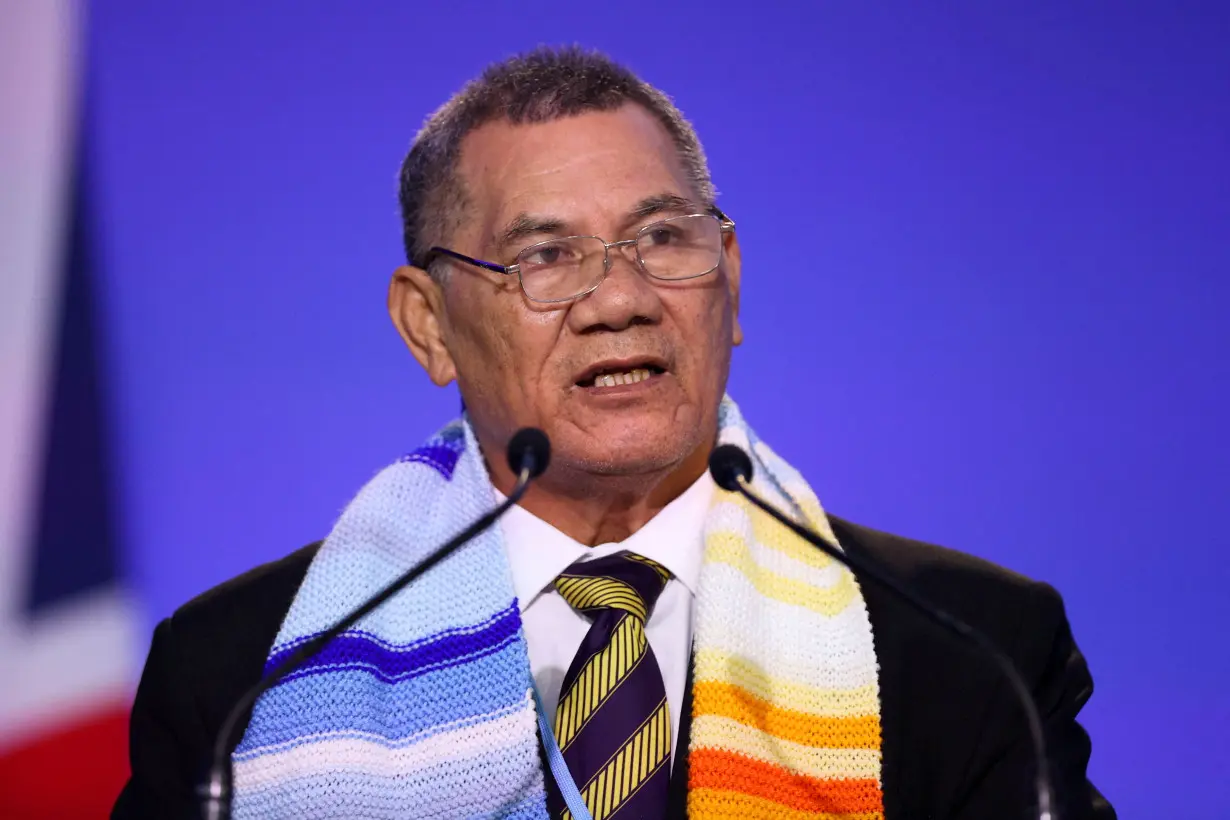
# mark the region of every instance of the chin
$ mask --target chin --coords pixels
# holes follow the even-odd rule
[[[560,463],[569,463],[586,472],[604,475],[635,475],[659,472],[672,469],[682,463],[696,447],[692,440],[696,430],[683,431],[668,429],[623,428],[616,424],[615,429],[595,431],[563,437],[553,458],[559,459]]]

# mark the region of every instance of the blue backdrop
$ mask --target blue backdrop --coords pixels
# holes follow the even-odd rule
[[[152,622],[206,587],[321,536],[358,486],[456,412],[456,393],[433,388],[396,337],[383,309],[387,279],[401,259],[394,172],[422,118],[488,61],[540,43],[579,42],[606,50],[674,95],[705,141],[723,207],[738,221],[745,258],[744,346],[735,353],[731,390],[759,430],[805,472],[830,510],[870,525],[962,548],[1058,586],[1098,686],[1084,719],[1095,739],[1091,774],[1125,816],[1230,817],[1230,717],[1226,533],[1230,352],[1230,6],[1220,3],[822,3],[603,4],[203,2],[106,1],[91,9],[88,143],[101,236],[102,303],[125,561]]]

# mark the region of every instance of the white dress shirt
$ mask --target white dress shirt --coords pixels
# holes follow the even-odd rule
[[[646,626],[647,639],[661,670],[672,723],[672,761],[691,654],[693,611],[703,552],[702,530],[715,486],[707,472],[627,540],[588,547],[576,541],[520,507],[514,505],[500,521],[509,559],[514,587],[519,603],[528,649],[531,670],[549,717],[553,718],[560,696],[563,679],[592,622],[574,610],[554,588],[553,581],[570,565],[579,560],[590,560],[626,550],[654,560],[673,574],[655,604]],[[504,497],[496,490],[497,502]]]

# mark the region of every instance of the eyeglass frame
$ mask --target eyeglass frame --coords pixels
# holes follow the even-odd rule
[[[635,236],[629,239],[608,242],[601,237],[590,235],[573,235],[529,244],[517,252],[517,259],[527,250],[536,246],[571,239],[596,239],[604,245],[604,274],[593,286],[576,294],[561,299],[543,300],[530,296],[524,285],[520,263],[505,265],[475,258],[440,246],[432,246],[425,256],[421,268],[425,270],[434,260],[436,256],[442,255],[487,270],[504,275],[517,275],[520,288],[527,299],[542,304],[558,304],[581,298],[596,290],[605,280],[611,268],[611,249],[637,245],[644,232],[663,222],[673,219],[698,216],[712,216],[718,218],[720,237],[735,231],[735,222],[714,205],[706,212],[679,214],[657,220],[638,229]],[[700,273],[678,278],[659,277],[648,271],[638,249],[636,260],[639,271],[652,278],[661,281],[685,281],[707,275],[717,269],[721,262],[721,247],[718,258],[714,266]]]

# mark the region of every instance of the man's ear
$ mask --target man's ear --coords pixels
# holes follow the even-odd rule
[[[723,266],[725,271],[731,300],[733,316],[733,327],[732,340],[734,345],[740,345],[743,340],[743,334],[739,320],[739,314],[741,275],[741,253],[737,236],[733,231],[725,234]]]
[[[443,329],[446,322],[443,310],[443,294],[440,285],[423,269],[411,266],[400,266],[393,272],[388,294],[388,309],[394,325],[416,359],[436,385],[444,386],[456,379],[456,368],[444,341]]]

